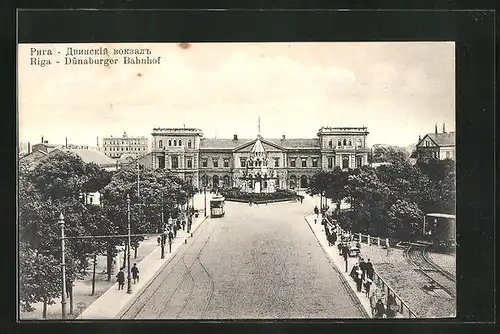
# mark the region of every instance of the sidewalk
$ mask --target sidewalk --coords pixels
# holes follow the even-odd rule
[[[91,294],[92,290],[92,282],[93,260],[87,269],[85,279],[74,281],[73,294],[73,314],[70,314],[70,301],[68,297],[67,301],[67,319],[73,319],[86,307],[95,301],[115,283],[115,271],[116,263],[113,267],[112,281],[107,281],[107,260],[106,256],[97,256],[95,282],[95,291],[94,295]],[[22,312],[19,317],[23,320],[59,320],[62,318],[61,311],[61,297],[53,299],[55,303],[51,305],[47,305],[47,315],[46,319],[42,319],[43,303],[37,303],[33,306],[37,309],[31,312]],[[131,257],[131,263],[139,262],[151,253],[157,246],[156,238],[157,234],[148,236],[141,242],[137,251],[137,258],[134,259],[134,250],[132,250]]]
[[[201,212],[198,218],[193,217],[193,222],[191,228],[191,234],[181,230],[177,232],[177,236],[172,243],[172,251],[170,254],[168,243],[165,248],[165,258],[161,260],[161,247],[156,245],[155,249],[140,262],[136,261],[139,271],[140,281],[135,284],[132,283],[132,293],[127,295],[127,280],[123,290],[118,290],[118,283],[116,283],[116,278],[113,277],[114,284],[94,302],[79,315],[76,319],[82,320],[93,319],[112,319],[117,317],[125,307],[135,299],[137,294],[155,277],[159,270],[165,266],[174,255],[181,245],[187,242],[193,232],[194,233],[207,217]],[[195,195],[194,204],[196,209],[203,209],[204,195]],[[207,193],[207,204],[211,197]]]
[[[349,275],[350,271],[355,263],[358,261],[358,258],[348,258],[347,273],[345,262],[343,257],[339,255],[338,248],[336,246],[329,246],[325,234],[323,226],[321,223],[322,218],[321,213],[315,225],[314,221],[315,215],[306,216],[305,219],[321,245],[331,260],[341,274],[342,278],[346,280],[353,293],[357,298],[369,316],[372,317],[372,311],[370,301],[364,292],[357,292],[356,285],[353,279]]]

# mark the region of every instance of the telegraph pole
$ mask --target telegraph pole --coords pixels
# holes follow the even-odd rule
[[[58,225],[59,224],[61,228],[61,246],[62,250],[61,259],[62,284],[62,297],[61,301],[62,311],[62,319],[66,319],[66,286],[65,255],[65,238],[64,229],[65,225],[64,218],[63,214],[61,213],[59,217]]]
[[[131,284],[131,276],[130,259],[131,239],[130,215],[130,197],[128,193],[127,196],[127,221],[128,241],[128,245],[127,262],[128,270],[127,268],[128,274],[127,281],[127,292],[128,294],[132,293]]]
[[[140,178],[139,180],[140,172],[139,163],[137,160],[137,196],[140,197]]]
[[[206,188],[204,188],[204,214],[206,218],[207,216],[207,214],[206,209],[207,211],[206,202]]]

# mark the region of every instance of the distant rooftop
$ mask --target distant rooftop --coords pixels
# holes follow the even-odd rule
[[[438,146],[454,146],[455,144],[455,132],[448,132],[444,133],[429,133],[425,136],[429,136]]]

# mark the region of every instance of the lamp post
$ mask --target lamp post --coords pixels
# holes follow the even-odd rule
[[[127,280],[127,292],[128,294],[132,293],[131,284],[131,276],[130,259],[131,239],[130,217],[130,197],[128,193],[127,196],[127,225],[128,243],[127,264],[127,269],[128,273]]]
[[[62,319],[66,318],[66,286],[65,253],[65,241],[64,226],[65,228],[64,217],[62,213],[61,213],[59,217],[58,225],[59,224],[61,228],[61,251],[62,249],[61,258],[61,262],[62,284],[62,297],[61,301],[62,313]]]
[[[207,211],[206,202],[206,188],[204,188],[204,216],[207,217],[207,214],[206,209]]]

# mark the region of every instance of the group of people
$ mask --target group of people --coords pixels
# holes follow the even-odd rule
[[[126,269],[122,267],[116,276],[118,284],[118,290],[123,290],[124,288],[125,280],[125,276],[124,269]],[[134,265],[130,270],[132,275],[133,283],[134,284],[136,284],[136,282],[139,282],[139,270],[136,263],[134,263]]]
[[[359,262],[354,265],[351,270],[350,275],[355,282],[357,291],[364,293],[367,298],[369,298],[372,306],[373,314],[375,318],[393,318],[397,315],[392,306],[397,304],[392,295],[388,295],[387,302],[387,306],[379,296],[377,285],[372,289],[374,274],[374,268],[372,263],[369,258],[365,263],[364,258],[360,257]],[[330,246],[335,246],[338,240],[337,246],[339,251],[339,256],[343,256],[346,261],[346,273],[347,271],[347,260],[350,250],[350,243],[354,241],[354,234],[344,230],[338,225],[329,226],[328,221],[323,217],[321,222],[324,227],[326,237]],[[316,207],[314,208],[315,218],[315,224],[319,218],[320,210]],[[358,240],[355,245],[359,251],[362,247]]]

